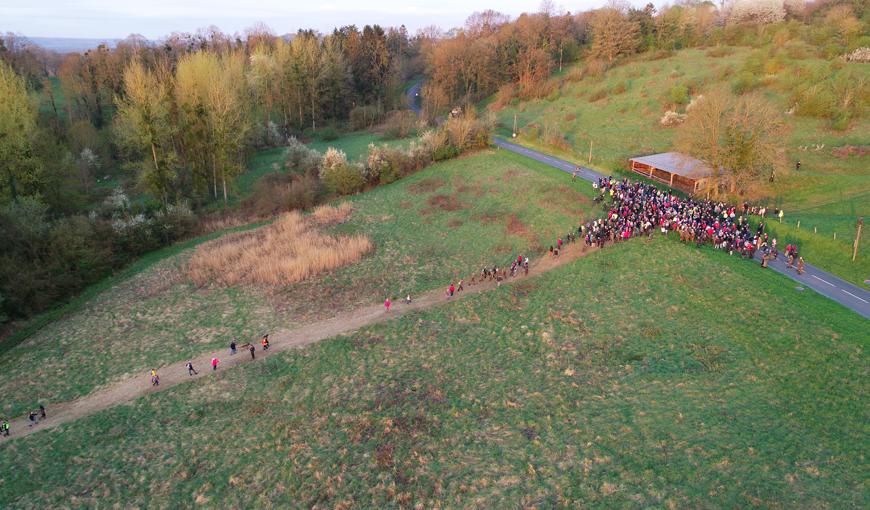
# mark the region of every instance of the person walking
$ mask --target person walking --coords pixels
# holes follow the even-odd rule
[[[198,373],[194,368],[191,361],[188,361],[186,365],[187,371],[188,369],[189,376],[192,376],[198,374]]]
[[[159,385],[159,377],[157,373],[156,369],[152,368],[150,372],[151,376],[151,378],[152,386],[156,386]]]
[[[0,428],[2,428],[2,432],[4,436],[8,437],[9,436],[10,426],[8,419],[4,419]]]
[[[802,256],[798,258],[797,267],[797,274],[799,275],[803,274],[805,265],[803,257]]]
[[[237,346],[235,340],[236,339],[233,339],[230,344],[230,347],[231,355],[235,355],[237,352]]]
[[[46,419],[46,411],[44,405],[40,403],[39,406],[39,411],[40,419],[42,420]]]
[[[250,356],[251,354],[251,359],[254,360],[255,358],[255,347],[252,345],[250,345],[249,348]]]
[[[262,339],[261,341],[262,347],[264,351],[269,349],[269,345],[268,334],[265,334]]]
[[[412,299],[410,294],[407,294],[406,298],[405,300],[406,304],[410,305],[412,303]]]
[[[448,295],[449,297],[453,297],[455,292],[455,287],[452,281],[448,289]]]
[[[28,418],[30,422],[28,427],[31,427],[37,423],[37,415],[36,411],[30,411]]]
[[[213,371],[216,371],[219,363],[219,359],[217,357],[213,357],[211,361],[211,364]]]
[[[389,297],[387,297],[384,302],[385,312],[389,312],[391,308],[392,303]]]

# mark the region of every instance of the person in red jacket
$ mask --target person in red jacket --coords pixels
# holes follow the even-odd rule
[[[387,297],[384,302],[385,310],[387,312],[389,312],[392,304],[390,299],[391,298]]]
[[[211,359],[211,364],[213,371],[216,371],[217,367],[219,363],[219,359],[216,357],[215,357]]]
[[[453,297],[455,292],[455,287],[453,283],[451,283],[448,290],[448,295],[449,297]]]

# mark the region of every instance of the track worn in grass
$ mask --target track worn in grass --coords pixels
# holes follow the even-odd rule
[[[194,286],[182,276],[191,249],[164,260],[94,296],[74,313],[48,325],[0,358],[5,385],[17,388],[2,398],[2,412],[13,416],[22,414],[39,401],[66,401],[90,392],[108,382],[226,346],[234,336],[244,342],[270,331],[287,329],[383,300],[388,293],[395,298],[448,284],[451,278],[479,271],[484,264],[505,263],[518,252],[545,245],[581,220],[581,211],[591,211],[590,187],[578,185],[569,190],[576,207],[559,213],[538,204],[549,195],[563,194],[570,177],[516,155],[492,151],[436,165],[398,182],[349,198],[356,210],[347,222],[328,230],[339,236],[366,235],[374,245],[374,252],[357,263],[328,274],[296,284],[278,287],[234,286]],[[517,237],[507,230],[510,213],[516,215],[533,235]],[[433,195],[445,196],[448,204],[463,203],[463,209],[432,207],[427,203]],[[433,180],[446,183],[435,191],[411,194],[408,189]],[[515,178],[502,179],[505,170],[514,170]],[[483,223],[476,219],[488,215],[495,220]],[[401,207],[401,202],[411,200],[411,207]],[[475,194],[480,187],[488,191],[482,195]]]
[[[607,249],[536,278],[384,324],[219,374],[56,429],[17,440],[0,449],[2,464],[15,467],[0,474],[0,507],[113,506],[189,507],[200,505],[273,508],[535,507],[788,508],[863,508],[868,504],[864,459],[867,443],[867,335],[866,320],[811,292],[796,292],[792,281],[721,253],[662,240],[634,241]]]

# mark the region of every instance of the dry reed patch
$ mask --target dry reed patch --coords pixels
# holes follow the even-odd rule
[[[228,235],[200,246],[189,261],[187,275],[197,285],[201,286],[214,282],[224,285],[249,284],[281,285],[299,282],[317,274],[355,262],[374,248],[371,242],[366,236],[335,236],[321,233],[318,227],[342,221],[348,217],[352,207],[345,203],[337,207],[321,206],[307,217],[296,211],[285,214],[270,225],[253,231]]]

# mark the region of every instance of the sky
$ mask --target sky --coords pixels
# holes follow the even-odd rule
[[[539,0],[32,0],[0,0],[0,32],[10,31],[32,37],[119,38],[135,33],[154,40],[173,32],[193,32],[198,28],[213,25],[228,33],[242,32],[257,22],[264,22],[277,34],[294,33],[300,28],[313,28],[322,32],[330,32],[334,27],[350,24],[362,25],[377,23],[383,26],[397,26],[403,24],[413,33],[420,28],[434,24],[446,29],[461,25],[472,12],[492,9],[515,16],[523,12],[536,12],[541,4]],[[576,12],[603,5],[607,0],[553,0],[557,8]]]

